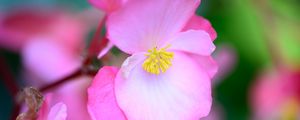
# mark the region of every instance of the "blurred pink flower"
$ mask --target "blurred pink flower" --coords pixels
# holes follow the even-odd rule
[[[27,85],[38,87],[43,87],[54,82],[63,78],[71,74],[80,68],[82,63],[82,57],[83,48],[85,44],[85,40],[84,38],[91,26],[91,23],[85,24],[85,20],[76,15],[64,14],[60,13],[55,16],[49,16],[52,17],[50,24],[47,29],[40,26],[36,28],[38,32],[34,31],[32,34],[27,34],[26,27],[22,30],[17,28],[13,29],[9,29],[5,28],[4,30],[11,32],[13,36],[16,33],[22,33],[25,37],[21,36],[20,38],[27,41],[20,47],[23,60],[24,67],[25,69],[24,76],[27,77]],[[68,109],[67,113],[68,115],[67,119],[71,120],[78,119],[82,120],[86,120],[90,119],[86,106],[87,100],[87,88],[91,80],[91,76],[78,76],[80,77],[73,78],[67,82],[46,91],[43,91],[44,94],[52,93],[52,99],[48,102],[49,106],[53,106],[59,102],[63,102]],[[6,36],[8,41],[14,39],[10,39],[12,36]],[[17,24],[22,26],[27,22],[23,23]],[[44,16],[51,15],[52,14],[47,14]],[[27,21],[31,21],[31,19]],[[40,22],[39,20],[36,21]]]
[[[251,99],[253,110],[254,115],[254,119],[267,120],[278,119],[282,119],[284,120],[293,118],[294,119],[299,119],[300,107],[299,85],[300,72],[295,72],[288,70],[281,70],[280,72],[274,71],[269,70],[262,73],[254,84],[251,91]]]
[[[211,105],[211,92],[210,79],[212,76],[205,70],[209,69],[204,67],[197,60],[189,55],[199,56],[199,59],[209,57],[215,48],[213,44],[210,36],[206,31],[200,30],[188,30],[181,32],[188,21],[193,15],[200,2],[197,0],[181,0],[175,1],[171,0],[155,1],[130,1],[119,11],[117,11],[110,15],[107,22],[108,37],[115,45],[128,54],[132,54],[123,64],[115,79],[115,91],[117,103],[128,119],[197,119],[207,115],[209,113]]]
[[[65,13],[59,11],[31,10],[24,10],[16,10],[10,13],[6,13],[0,20],[0,42],[1,47],[3,47],[13,51],[20,51],[26,43],[36,36],[54,36],[58,39],[53,39],[61,43],[66,45],[66,46],[75,48],[82,45],[80,41],[84,38],[84,32],[86,30],[85,26],[73,17]],[[66,30],[68,33],[66,34]]]
[[[51,107],[49,106],[52,106],[48,103],[50,102],[52,98],[51,99],[51,94],[47,94],[49,95],[46,95],[45,100],[44,100],[42,105],[40,109],[39,108],[38,116],[37,120],[66,120],[67,116],[67,108],[65,104],[63,102],[59,102],[55,104]]]
[[[31,74],[31,75],[26,82],[37,87],[53,82],[71,73],[79,67],[81,63],[81,52],[84,46],[84,38],[87,33],[89,26],[84,24],[82,19],[78,19],[76,15],[56,10],[49,10],[47,11],[43,9],[35,10],[25,9],[21,9],[5,14],[0,21],[0,46],[13,51],[19,52],[22,54],[24,67],[26,72],[25,75]]]
[[[114,89],[114,80],[116,75],[118,71],[118,69],[113,67],[102,67],[98,72],[93,81],[88,89],[88,101],[87,105],[88,109],[90,115],[93,120],[125,120],[126,118],[121,110],[118,105],[116,101]]]
[[[10,49],[21,53],[25,70],[24,71],[24,76],[28,85],[39,87],[52,83],[72,73],[80,67],[82,63],[82,55],[85,44],[85,38],[92,26],[95,26],[95,22],[85,22],[88,21],[94,21],[90,19],[97,19],[98,22],[100,17],[96,17],[91,16],[95,14],[87,14],[94,11],[88,11],[84,13],[74,14],[68,13],[61,11],[47,11],[43,10],[22,10],[24,11],[17,10],[13,13],[7,13],[2,22],[0,27],[1,35],[0,41],[1,45]],[[88,20],[82,17],[87,17],[91,15]]]

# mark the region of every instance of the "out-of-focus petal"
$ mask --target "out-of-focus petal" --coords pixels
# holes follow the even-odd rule
[[[215,40],[217,36],[217,33],[216,32],[209,21],[206,19],[200,16],[194,15],[192,15],[194,16],[190,18],[189,22],[188,22],[183,30],[184,31],[192,29],[197,30],[203,30],[205,31],[210,35],[211,39],[211,40]]]
[[[201,69],[193,59],[181,52],[175,52],[171,67],[164,73],[157,75],[146,72],[142,67],[142,62],[138,63],[131,71],[131,74],[128,76],[122,76],[126,69],[121,69],[117,75],[115,83],[115,87],[116,97],[119,105],[124,112],[128,119],[139,120],[166,120],[170,119],[175,120],[193,120],[198,119],[205,116],[209,113],[212,101],[211,94],[210,78],[203,69]]]
[[[151,0],[134,0],[126,2],[126,5],[119,10],[111,14],[108,18],[107,24],[108,32],[108,38],[119,48],[123,51],[129,54],[148,50],[156,46],[159,47],[164,47],[163,44],[171,39],[177,32],[181,31],[186,23],[194,13],[200,2],[199,0]]]
[[[88,101],[87,105],[88,111],[90,115],[93,120],[124,120],[126,119],[123,113],[119,107],[116,101],[114,89],[114,80],[116,75],[118,71],[118,69],[114,67],[104,67],[99,70],[99,71],[95,77],[91,85],[88,89]]]
[[[123,4],[128,0],[88,0],[91,4],[97,8],[98,8],[102,10],[103,10],[109,14],[114,11],[118,9],[123,6]]]
[[[190,53],[192,53],[205,56],[209,56],[215,49],[215,47],[209,36],[205,31],[201,30],[188,30],[190,31],[183,32],[177,35],[174,40],[172,40],[170,44],[172,46],[168,49],[178,50]]]
[[[217,84],[221,81],[225,79],[225,77],[227,77],[233,71],[236,66],[237,62],[237,55],[235,50],[231,45],[223,44],[221,45],[219,45],[217,50],[214,52],[214,56],[213,57],[218,65],[219,65],[220,70],[219,68],[218,72],[219,73],[217,73],[213,83],[214,84],[216,85]]]
[[[61,44],[62,45],[67,49],[68,49],[72,52],[78,53],[83,48],[85,44],[84,40],[87,33],[88,29],[87,25],[83,24],[83,22],[73,16],[67,14],[63,14],[59,16],[58,16],[51,27],[49,27],[49,32],[43,33],[50,36],[50,37],[54,37],[56,38],[51,40],[56,40],[56,42]]]
[[[44,81],[41,82],[41,84],[46,84],[54,82],[54,81],[62,78],[72,73],[78,68],[79,68],[81,64],[81,60],[79,55],[75,55],[71,52],[65,49],[64,48],[64,47],[59,44],[48,38],[36,38],[39,40],[33,40],[25,46],[24,50],[22,51],[23,61],[24,64],[26,69],[33,73]],[[36,81],[31,81],[34,82]]]
[[[74,17],[71,13],[65,13],[58,11],[51,11],[43,9],[37,10],[20,10],[9,13],[0,18],[0,46],[11,50],[19,52],[22,48],[28,41],[32,40],[31,38],[38,36],[47,36],[56,37],[57,39],[52,40],[57,40],[56,42],[66,45],[64,47],[71,49],[79,49],[79,47],[83,47],[83,41],[84,35],[87,30],[87,25],[83,24],[79,19]]]
[[[63,103],[62,102],[55,104],[53,107],[52,106],[48,115],[48,120],[66,120],[67,116],[67,106]]]
[[[52,24],[55,19],[54,14],[50,12],[41,11],[25,10],[17,10],[19,11],[15,11],[9,12],[5,14],[1,14],[0,21],[0,47],[17,52],[19,52],[23,46],[28,40],[29,37],[34,35],[35,34],[40,34],[40,33],[48,30],[50,25],[51,24]]]
[[[53,105],[59,102],[63,102],[67,106],[68,110],[67,112],[68,116],[67,119],[70,120],[89,120],[91,119],[86,106],[87,104],[87,89],[90,84],[92,77],[90,76],[79,76],[81,77],[74,78],[71,80],[65,83],[61,86],[59,86],[55,89],[53,89],[45,92],[49,92],[53,93],[51,102],[48,104]]]
[[[287,99],[290,94],[284,86],[284,80],[280,78],[280,76],[273,72],[263,72],[263,74],[259,77],[251,90],[251,100],[253,107],[254,112],[254,116],[258,119],[263,119],[272,118],[274,119],[279,116],[281,104],[282,103]]]

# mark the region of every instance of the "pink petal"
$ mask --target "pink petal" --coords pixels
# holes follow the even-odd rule
[[[50,109],[49,115],[48,113],[48,120],[66,120],[67,116],[67,108],[65,104],[61,102],[56,104]]]
[[[81,60],[79,55],[74,54],[71,52],[67,50],[63,46],[58,43],[54,42],[51,38],[38,38],[35,40],[33,40],[27,44],[22,52],[22,55],[24,59],[23,62],[25,66],[26,70],[28,70],[43,80],[38,84],[48,84],[53,82],[72,73],[78,68],[79,68],[81,64]],[[36,81],[31,81],[34,82],[38,82]]]
[[[138,53],[134,54],[126,59],[123,63],[121,68],[122,74],[122,76],[126,78],[129,77],[132,72],[133,69],[144,60],[146,59],[145,53]]]
[[[53,94],[51,93],[49,93],[45,95],[45,98],[41,107],[38,112],[38,116],[37,120],[66,120],[67,114],[67,108],[65,104],[61,102],[57,103],[50,108],[49,106],[51,106],[50,103],[54,101],[52,101]]]
[[[127,72],[126,69],[121,69],[116,78],[115,87],[116,97],[119,105],[124,112],[128,119],[147,120],[169,120],[173,119],[192,120],[198,119],[205,116],[209,113],[211,105],[212,100],[211,95],[211,83],[210,79],[203,69],[201,69],[193,59],[181,52],[175,52],[174,59],[172,62],[172,66],[164,73],[158,75],[154,75],[147,72],[142,68],[142,62],[140,62],[131,70],[131,74],[128,76],[123,76],[123,72]]]
[[[106,46],[101,50],[97,58],[99,59],[103,57],[106,53],[108,53],[111,48],[113,48],[113,44],[110,42],[108,42]]]
[[[288,89],[290,86],[286,88],[284,87],[286,79],[281,79],[281,74],[279,74],[273,71],[269,71],[265,72],[265,70],[258,78],[254,84],[254,85],[251,90],[251,100],[254,112],[255,117],[262,119],[263,118],[271,118],[278,115],[280,112],[281,106],[289,97],[291,95]]]
[[[50,12],[46,12],[41,10],[39,11],[35,11],[27,9],[21,9],[19,10],[9,11],[4,14],[4,13],[0,14],[0,47],[2,47],[15,52],[19,52],[22,48],[28,41],[29,40],[28,38],[33,36],[34,35],[39,34],[43,31],[48,31],[49,28],[55,19],[55,14],[54,14]]]
[[[38,116],[37,120],[45,120],[47,118],[49,110],[49,102],[50,102],[52,98],[52,94],[47,94],[46,96],[45,94],[44,100],[38,112]]]
[[[116,101],[114,89],[114,78],[118,71],[118,69],[114,67],[104,67],[99,70],[99,71],[95,77],[91,85],[88,89],[88,104],[87,102],[88,111],[90,115],[93,120],[124,120],[126,119],[118,105]]]
[[[188,20],[194,13],[200,2],[199,0],[151,0],[134,0],[126,3],[126,5],[119,10],[115,12],[108,17],[107,25],[108,31],[108,38],[119,48],[123,51],[130,54],[138,52],[145,51],[154,47],[164,47],[163,44],[171,39],[177,32],[181,31]]]
[[[210,77],[211,78],[213,78],[216,74],[218,70],[218,65],[214,59],[210,56],[205,56],[195,55],[191,55],[191,57],[193,57],[198,63],[207,73]]]
[[[85,47],[82,43],[85,35],[83,34],[87,32],[87,25],[83,23],[80,19],[73,17],[73,15],[69,13],[65,13],[58,11],[46,11],[42,9],[36,10],[24,9],[26,10],[18,10],[7,14],[0,18],[0,46],[5,48],[19,52],[28,41],[32,40],[31,38],[39,35],[55,37],[60,39],[54,39],[58,42],[65,45],[66,48],[76,49],[76,51],[80,47]]]
[[[120,8],[127,0],[88,0],[92,5],[100,9],[106,11],[104,12],[110,13]]]
[[[62,102],[66,104],[68,108],[67,114],[68,114],[67,120],[89,120],[91,119],[86,106],[87,104],[87,89],[90,84],[92,77],[90,76],[80,76],[75,78],[74,78],[71,80],[58,87],[55,90],[51,90],[49,91],[53,93],[52,98],[53,98],[50,104],[53,105],[59,102]]]
[[[188,30],[190,31],[183,32],[177,35],[175,39],[172,41],[171,42],[171,47],[168,49],[178,50],[190,53],[192,53],[205,56],[209,56],[215,49],[215,47],[209,36],[205,31],[199,30]]]
[[[192,15],[194,16],[190,18],[189,22],[188,22],[183,30],[184,31],[192,29],[197,30],[203,30],[207,32],[210,36],[212,40],[215,40],[217,36],[217,33],[216,32],[209,21],[206,19],[200,16],[194,15]]]

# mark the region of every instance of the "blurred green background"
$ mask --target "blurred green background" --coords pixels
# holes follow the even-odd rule
[[[217,53],[221,46],[228,45],[234,52],[234,63],[230,71],[225,73],[214,86],[213,91],[214,101],[220,105],[223,114],[222,119],[227,120],[244,120],[251,119],[252,112],[249,95],[251,86],[261,71],[270,68],[275,68],[282,65],[289,69],[300,69],[300,0],[203,0],[197,11],[197,14],[205,17],[210,21],[217,32],[218,36],[215,41],[217,48]],[[91,7],[87,1],[83,0],[25,0],[1,0],[0,5],[0,12],[5,13],[20,7],[53,8],[62,8],[69,11],[78,12],[82,11]],[[12,98],[1,80],[0,83],[0,119],[9,119],[13,104]],[[22,85],[22,78],[18,78],[19,71],[21,66],[20,57],[17,53],[13,53],[3,49],[1,49],[0,55],[6,59],[12,69],[10,71],[14,73],[15,79],[21,80],[17,82]]]

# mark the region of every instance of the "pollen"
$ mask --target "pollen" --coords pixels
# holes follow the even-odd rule
[[[148,57],[144,62],[142,66],[144,70],[148,72],[153,74],[157,74],[157,75],[161,73],[162,71],[162,73],[166,72],[167,69],[172,65],[171,62],[174,56],[175,55],[171,52],[166,51],[167,48],[171,46],[169,44],[169,46],[162,48],[158,50],[157,47],[155,47],[152,49],[148,50],[148,53],[144,55],[146,55]]]

